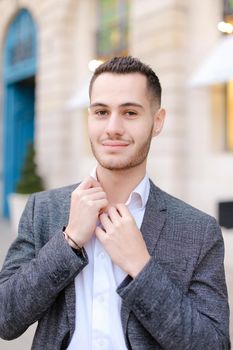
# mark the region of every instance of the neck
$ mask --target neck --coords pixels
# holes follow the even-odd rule
[[[130,169],[122,170],[111,170],[104,168],[98,164],[97,169],[97,178],[107,195],[108,201],[109,201],[109,205],[113,206],[120,203],[125,203],[133,189],[137,186],[144,177],[146,173],[146,167],[144,163],[136,167]]]

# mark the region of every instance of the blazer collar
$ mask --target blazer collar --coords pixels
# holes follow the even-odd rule
[[[141,231],[149,252],[151,256],[152,254],[165,222],[166,216],[166,204],[163,193],[159,188],[155,186],[150,179],[150,191],[148,200],[146,205],[145,212],[143,220],[141,227]]]

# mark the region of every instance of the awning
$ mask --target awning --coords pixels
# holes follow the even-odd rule
[[[223,37],[214,49],[210,53],[203,62],[191,78],[189,85],[194,87],[197,86],[212,85],[226,82],[233,79],[233,36],[229,35],[230,36]]]

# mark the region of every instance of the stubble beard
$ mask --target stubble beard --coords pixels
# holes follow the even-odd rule
[[[116,163],[113,159],[113,162],[102,159],[101,156],[96,150],[91,140],[90,141],[92,152],[98,163],[104,168],[113,171],[117,171],[128,170],[132,168],[136,167],[143,163],[147,157],[149,152],[152,138],[153,128],[152,128],[150,132],[149,136],[146,140],[135,153],[128,159],[120,161],[116,164]]]

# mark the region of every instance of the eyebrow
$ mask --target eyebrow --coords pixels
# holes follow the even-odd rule
[[[144,109],[144,107],[140,104],[133,102],[127,102],[122,104],[118,107],[136,107],[142,109]],[[100,102],[97,102],[92,104],[91,103],[90,108],[101,107],[109,107],[108,105]]]
[[[90,108],[101,107],[107,107],[109,106],[103,103],[97,102],[92,104],[91,103]]]

